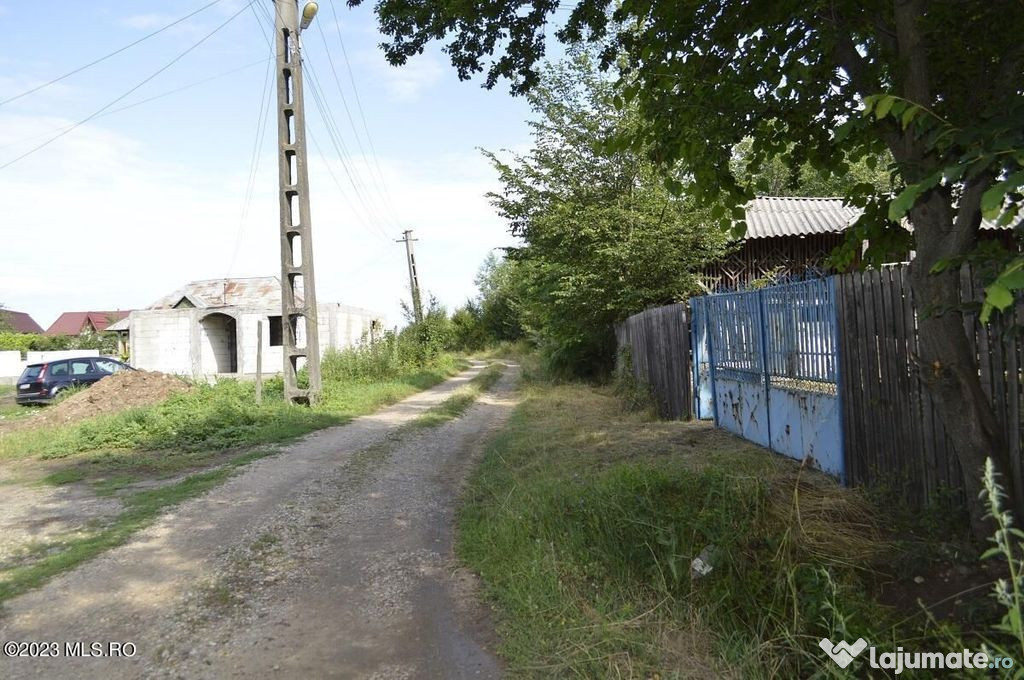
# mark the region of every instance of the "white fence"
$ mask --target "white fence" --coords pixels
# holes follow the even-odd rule
[[[100,356],[99,350],[93,349],[76,350],[28,351],[24,360],[18,350],[6,351],[0,351],[0,384],[14,384],[27,365],[49,361],[87,356]]]

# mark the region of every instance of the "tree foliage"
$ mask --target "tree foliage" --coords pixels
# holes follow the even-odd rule
[[[638,123],[636,110],[618,103],[612,82],[600,75],[588,54],[580,52],[568,60],[548,67],[527,97],[537,117],[532,121],[533,149],[506,161],[487,151],[499,174],[503,190],[491,194],[493,204],[526,245],[508,253],[520,282],[516,292],[522,326],[535,334],[555,368],[578,374],[596,374],[607,369],[614,357],[612,324],[648,306],[679,301],[698,291],[696,271],[723,252],[725,234],[707,226],[707,215],[684,198],[673,195],[665,185],[677,181],[654,164],[643,151],[613,149],[606,142]]]

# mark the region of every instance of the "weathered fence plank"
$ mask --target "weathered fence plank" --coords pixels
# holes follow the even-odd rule
[[[922,380],[921,371],[928,370],[917,358],[917,310],[910,288],[907,268],[903,267],[841,275],[838,280],[840,351],[844,413],[844,438],[848,482],[896,487],[912,506],[924,506],[944,487],[960,492],[961,474],[954,450]],[[976,309],[983,290],[965,266],[960,276],[961,300],[965,303],[964,326],[977,363],[982,386],[1005,431],[1012,462],[1012,471],[1019,483],[1024,473],[1022,421],[1024,345],[1012,314],[995,320],[989,327],[980,323]]]
[[[676,419],[689,419],[693,417],[693,397],[691,355],[688,311],[684,303],[649,309],[631,316],[615,328],[619,356],[627,348],[631,359],[633,374],[637,380],[649,386],[660,415],[665,418]]]

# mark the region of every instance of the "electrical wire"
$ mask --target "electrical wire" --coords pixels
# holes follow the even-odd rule
[[[214,0],[207,4],[176,20],[128,44],[93,61],[37,86],[6,99],[0,101],[1,106],[22,98],[59,82],[71,76],[81,72],[113,57],[175,26],[187,20],[222,1],[223,0]]]
[[[395,227],[400,229],[401,225],[391,203],[386,196],[383,188],[383,178],[380,172],[375,153],[367,154],[362,142],[349,106],[341,85],[331,52],[327,44],[326,35],[323,30],[321,24],[317,24],[318,29],[330,67],[333,78],[360,153],[363,158],[369,157],[378,167],[378,176],[374,176],[371,168],[370,173],[370,178],[383,206],[388,213]],[[371,141],[367,137],[368,144]]]
[[[338,40],[346,66],[347,71],[364,132],[371,151],[371,156],[388,201],[392,207],[392,212],[394,215],[394,201],[387,184],[382,173],[372,136],[369,129],[351,64],[344,42],[341,31],[341,25],[335,7],[334,0],[329,0]]]
[[[197,48],[230,23],[249,7],[256,0],[250,0],[226,20],[159,69],[119,96],[91,114],[68,128],[22,154],[0,165],[0,171],[5,169],[44,148],[72,131],[94,119],[160,75]]]
[[[365,185],[354,166],[350,167],[349,155],[343,141],[334,123],[328,108],[323,99],[312,65],[309,71],[311,77],[309,81],[311,91],[318,112],[328,132],[328,136],[355,193],[357,199],[364,209],[366,214],[370,219],[368,223],[375,227],[385,239],[389,238],[386,231],[381,227],[381,219],[378,210],[367,202],[368,193],[365,189]]]
[[[271,101],[273,94],[270,84],[273,73],[273,62],[275,55],[272,54],[268,63],[263,85],[263,90],[260,97],[260,107],[257,119],[255,135],[250,160],[246,191],[232,255],[228,268],[227,279],[231,276],[240,251],[251,205],[255,192],[255,187],[260,161],[259,152],[264,140],[270,111],[272,105]],[[253,11],[258,23],[260,18]],[[271,44],[271,52],[275,48]]]
[[[107,111],[95,117],[94,120],[125,111],[150,102],[170,96],[207,83],[242,71],[267,62],[274,57],[266,59],[261,59],[185,85]],[[74,124],[51,129],[43,133],[29,137],[20,139],[0,145],[0,149],[6,148],[34,140],[46,137],[65,130],[70,131]]]
[[[308,56],[304,55],[303,62],[309,66],[310,79],[309,84],[318,111],[325,125],[329,139],[336,152],[354,192],[357,201],[352,201],[339,180],[331,165],[328,155],[324,154],[311,129],[307,129],[307,134],[324,163],[335,185],[344,199],[355,209],[358,202],[362,214],[358,215],[359,225],[369,231],[369,226],[375,227],[380,237],[390,240],[387,234],[379,225],[380,217],[364,198],[365,186],[355,167],[351,167],[348,161],[349,155],[346,148],[321,95],[317,77]],[[264,6],[253,5],[261,10],[266,21],[274,24],[274,18]],[[264,32],[265,38],[270,45],[270,37]]]

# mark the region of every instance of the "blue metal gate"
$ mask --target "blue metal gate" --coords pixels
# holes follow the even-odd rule
[[[834,277],[741,292],[725,293],[690,299],[695,393],[697,417],[713,416],[716,425],[772,450],[800,460],[808,458],[821,469],[842,479],[845,473],[841,425],[835,292]]]

